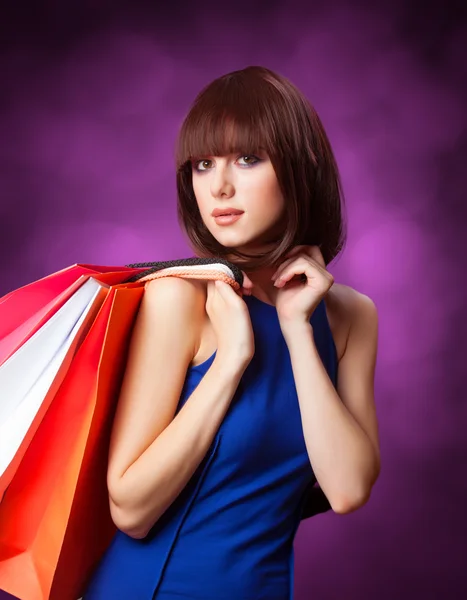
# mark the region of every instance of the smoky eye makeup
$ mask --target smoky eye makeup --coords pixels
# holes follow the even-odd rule
[[[250,168],[263,161],[264,159],[254,153],[240,153],[236,155],[235,163],[241,161],[238,166],[245,168]],[[197,172],[203,172],[209,170],[209,167],[205,168],[199,168],[202,163],[209,163],[213,161],[209,158],[198,157],[191,160],[192,169]]]

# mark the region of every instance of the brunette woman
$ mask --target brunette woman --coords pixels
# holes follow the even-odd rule
[[[182,126],[177,147],[178,219],[198,257],[222,257],[240,266],[245,274],[244,288],[238,294],[226,284],[168,277],[148,283],[136,324],[115,420],[109,456],[108,485],[112,517],[119,530],[89,583],[85,600],[290,600],[293,595],[293,540],[301,519],[329,507],[338,514],[351,512],[366,503],[379,472],[379,446],[374,400],[374,377],[377,343],[377,312],[371,298],[335,281],[326,266],[342,251],[345,239],[344,207],[337,166],[322,123],[306,98],[289,80],[263,67],[249,67],[217,78],[198,95]]]

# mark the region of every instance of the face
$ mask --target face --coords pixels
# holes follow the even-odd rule
[[[210,232],[222,246],[250,252],[264,249],[279,239],[284,227],[284,201],[273,166],[266,152],[253,155],[234,154],[226,156],[207,156],[192,162],[192,183],[202,219]],[[232,208],[244,211],[240,218],[231,224],[222,224],[211,215],[214,209],[226,209]]]

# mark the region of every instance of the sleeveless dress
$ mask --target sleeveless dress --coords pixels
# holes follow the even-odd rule
[[[275,307],[252,296],[244,296],[250,314],[255,340],[255,354],[245,371],[221,425],[205,457],[182,492],[159,519],[144,539],[133,539],[119,530],[94,572],[83,600],[288,600],[293,598],[294,538],[300,522],[307,489],[316,481],[307,453],[289,352],[281,330]],[[320,357],[334,385],[337,379],[337,354],[327,319],[324,300],[316,308],[310,320]],[[188,369],[177,412],[195,389],[214,360],[215,352],[208,360]]]

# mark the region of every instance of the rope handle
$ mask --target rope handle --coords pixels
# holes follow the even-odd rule
[[[143,281],[147,282],[153,279],[170,276],[174,276],[207,280],[221,280],[227,283],[237,290],[243,286],[243,273],[238,266],[220,257],[207,258],[197,257],[191,257],[173,260],[143,263],[135,263],[124,266],[131,268],[144,268],[142,272],[132,276],[125,281],[128,283],[139,281]]]

